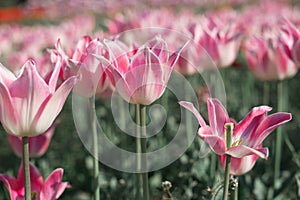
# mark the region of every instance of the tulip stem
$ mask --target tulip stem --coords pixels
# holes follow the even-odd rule
[[[215,179],[216,175],[215,177],[216,169],[217,158],[216,154],[212,153],[211,154],[210,170],[210,177],[212,182],[214,183]]]
[[[143,154],[147,153],[147,141],[146,124],[146,106],[142,105],[140,105],[141,126],[142,132],[141,145],[141,149]],[[148,174],[149,173],[145,172],[143,173],[142,174],[143,186],[143,190],[144,200],[149,200],[149,191]],[[142,160],[143,168],[144,169],[147,171],[147,160],[144,155],[143,157],[144,159]]]
[[[23,162],[24,178],[25,196],[25,200],[31,200],[31,194],[30,179],[30,175],[29,158],[29,148],[28,137],[22,137],[23,153]]]
[[[146,123],[146,106],[137,104],[136,107],[136,115],[137,133],[136,142],[137,162],[137,171],[147,171],[147,161],[144,156],[146,156],[142,154],[144,154],[147,152]],[[142,199],[145,200],[149,200],[148,172],[143,172],[145,173],[137,173],[136,184],[136,199],[138,200]]]
[[[138,104],[136,104],[136,109],[135,116],[137,128],[136,129],[136,144],[137,162],[137,171],[139,172],[141,169],[141,132],[140,128],[141,124],[140,115],[140,105]],[[141,174],[142,173],[136,173],[136,200],[138,200],[142,199],[142,193],[141,186],[143,182],[143,178]]]
[[[226,200],[227,200],[228,195],[229,183],[230,168],[230,164],[231,156],[227,154],[226,157],[225,173],[224,176],[224,187],[223,198],[221,199]]]
[[[191,133],[190,135],[192,124],[192,117],[189,110],[185,109],[186,123],[186,137],[188,146],[194,147],[193,146],[192,140],[193,140],[190,136],[194,134]],[[185,95],[185,101],[191,101],[191,97],[189,91],[190,91],[189,89],[189,85],[190,81],[189,81],[184,85],[185,87],[184,93]],[[190,77],[185,77],[188,78]]]
[[[230,174],[230,170],[231,156],[227,154],[226,155],[226,161],[225,170],[224,179],[224,183],[223,200],[227,200],[228,196],[229,184]],[[231,143],[233,130],[233,124],[231,123],[226,123],[225,125],[225,129],[224,136],[226,140],[226,147],[227,149],[231,147]]]
[[[91,117],[92,134],[93,144],[93,184],[94,196],[94,200],[100,200],[100,192],[99,175],[99,171],[98,152],[98,145],[97,126],[95,108],[95,96],[94,96],[89,99],[90,106],[89,104],[91,111],[90,109]]]
[[[275,192],[277,185],[277,181],[280,175],[281,154],[282,148],[282,128],[280,125],[277,129],[275,152],[275,160],[274,175],[273,192]],[[286,88],[285,89],[285,84],[283,81],[279,81],[277,84],[277,111],[279,112],[284,110],[285,98],[283,93]]]
[[[263,103],[264,105],[268,105],[269,103],[269,95],[270,87],[268,82],[266,80],[263,84]]]

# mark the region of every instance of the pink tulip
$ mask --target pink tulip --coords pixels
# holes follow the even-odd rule
[[[49,52],[51,56],[51,60],[54,64],[58,58],[57,57],[61,56],[63,59],[62,67],[63,67],[61,78],[65,79],[75,74],[77,74],[78,70],[77,64],[78,64],[81,58],[81,57],[91,41],[92,41],[92,38],[88,36],[83,36],[78,42],[75,48],[76,49],[71,49],[66,52],[63,50],[60,39],[58,39],[55,45],[55,50],[50,49]]]
[[[36,200],[53,200],[57,199],[61,196],[65,189],[71,187],[68,182],[62,182],[63,169],[59,168],[53,171],[48,177],[44,183],[42,176],[38,170],[34,165],[30,163],[30,170],[31,192],[31,196]],[[4,174],[0,174],[0,179],[4,184],[8,190],[10,195],[10,200],[24,200],[24,184],[23,165],[21,164],[18,175],[17,179],[8,175]]]
[[[207,102],[208,108],[208,117],[210,126],[206,125],[205,121],[196,109],[191,103],[182,101],[179,104],[192,112],[197,118],[201,127],[198,129],[198,136],[210,145],[211,149],[217,154],[220,155],[227,154],[237,158],[242,158],[249,155],[255,154],[262,158],[268,158],[268,148],[262,148],[262,143],[267,136],[275,129],[279,126],[291,120],[292,117],[290,113],[285,113],[281,112],[266,116],[267,112],[271,111],[271,108],[267,106],[263,106],[255,107],[248,113],[244,119],[237,123],[230,119],[225,108],[223,106],[217,99],[209,98]],[[226,149],[226,136],[224,133],[225,130],[224,125],[227,123],[233,123],[234,127],[232,137],[232,144]]]
[[[125,45],[118,41],[105,40],[104,43],[108,49],[109,57],[108,59],[102,56],[98,57],[105,65],[109,66],[110,73],[113,78],[116,89],[121,96],[128,102],[135,104],[149,105],[160,97],[163,93],[166,87],[175,63],[178,57],[179,52],[175,52],[170,57],[166,42],[162,39],[157,37],[155,39],[151,40],[136,50],[129,50]]]
[[[1,107],[0,119],[6,132],[16,136],[20,136],[22,137],[27,136],[29,137],[36,136],[45,132],[53,123],[55,119],[60,112],[69,93],[78,79],[77,77],[73,76],[64,81],[60,86],[57,85],[59,73],[61,69],[62,60],[58,59],[53,71],[45,78],[41,77],[36,68],[35,62],[32,60],[28,60],[24,65],[17,76],[16,76],[10,71],[2,65],[0,65],[0,109]]]
[[[291,29],[287,29],[285,26],[278,30],[269,30],[259,35],[252,35],[249,39],[245,41],[243,50],[247,60],[248,66],[255,76],[264,81],[278,80],[282,80],[293,77],[297,72],[298,68],[294,61],[292,57],[292,49],[294,45],[295,41],[295,33]],[[294,49],[294,53],[298,50]]]
[[[107,76],[105,70],[100,64],[100,61],[93,55],[101,55],[105,53],[104,50],[103,44],[101,43],[99,39],[95,39],[90,42],[78,61],[77,65],[79,68],[78,74],[79,74],[81,78],[79,82],[75,85],[74,90],[75,93],[85,97],[89,97],[93,96],[96,92],[100,93],[105,91],[110,85],[110,81]]]
[[[55,127],[55,122],[46,132],[37,136],[31,137],[28,139],[29,147],[29,156],[33,158],[34,157],[40,157],[45,154],[45,153],[47,150],[50,143],[52,137],[54,133]],[[9,141],[11,147],[13,151],[18,157],[22,158],[22,137],[18,137],[10,134],[7,134]]]
[[[195,25],[190,28],[190,30],[197,45],[199,45],[198,55],[199,65],[204,69],[213,69],[214,65],[218,67],[227,67],[231,65],[235,60],[237,56],[239,49],[242,35],[240,30],[232,22],[224,23],[218,23],[220,20],[215,17],[211,17],[209,18],[201,18]]]
[[[230,174],[237,176],[242,175],[250,171],[254,166],[259,156],[255,154],[250,154],[252,155],[245,156],[241,158],[239,158],[231,157],[230,170]],[[226,154],[222,154],[224,155],[218,155],[218,158],[221,166],[225,171],[226,158]]]
[[[92,97],[95,93],[99,94],[106,93],[111,90],[113,90],[113,88],[110,80],[106,73],[104,68],[100,66],[100,62],[93,54],[101,55],[105,54],[102,42],[97,38],[93,40],[88,36],[84,36],[79,40],[75,49],[70,51],[69,55],[66,54],[61,47],[60,40],[57,41],[56,46],[56,50],[51,51],[52,59],[55,62],[57,55],[63,57],[64,63],[63,61],[64,70],[63,79],[73,76],[77,74],[80,76],[80,79],[74,87],[74,91],[75,93],[85,97]]]

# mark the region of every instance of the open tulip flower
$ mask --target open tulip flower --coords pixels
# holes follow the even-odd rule
[[[263,106],[255,107],[248,113],[244,119],[237,123],[230,119],[226,110],[218,100],[210,97],[207,101],[208,111],[208,117],[210,125],[207,125],[202,117],[197,110],[191,103],[182,101],[179,104],[192,112],[197,118],[201,127],[199,128],[198,135],[203,140],[208,143],[211,148],[216,154],[221,155],[226,154],[236,158],[243,158],[243,157],[255,154],[262,158],[267,159],[268,155],[268,148],[263,148],[262,143],[267,136],[275,129],[279,126],[291,120],[292,117],[290,113],[286,113],[280,112],[267,116],[267,112],[271,111],[271,108],[267,106]],[[228,148],[226,145],[226,134],[224,126],[228,123],[233,123],[234,125],[232,136],[232,143]]]
[[[37,200],[54,200],[59,198],[62,194],[66,188],[70,188],[70,184],[67,182],[62,182],[63,169],[59,168],[53,171],[48,177],[44,183],[43,178],[38,169],[32,164],[30,164],[30,169],[31,191],[31,195],[32,199]],[[10,200],[24,200],[24,186],[23,165],[21,165],[18,175],[17,179],[8,175],[4,174],[0,174],[0,179],[4,184],[8,190],[10,195]]]
[[[181,49],[169,56],[169,51],[167,47],[167,43],[160,37],[156,37],[140,47],[140,48],[134,50],[130,50],[124,44],[119,41],[115,41],[105,40],[104,43],[108,50],[109,55],[108,59],[104,57],[97,57],[107,65],[115,85],[117,91],[125,100],[131,103],[136,104],[149,105],[160,97],[163,93],[166,87],[175,63],[181,50]]]
[[[0,64],[0,109],[1,107],[0,118],[3,126],[7,133],[17,136],[25,137],[25,136],[29,137],[36,136],[45,132],[53,123],[55,119],[60,112],[69,93],[78,79],[76,76],[70,77],[58,86],[58,78],[61,68],[62,59],[58,59],[54,67],[54,68],[46,78],[42,77],[37,71],[35,63],[33,60],[28,60],[21,69],[17,76]]]
[[[47,150],[50,143],[52,137],[54,133],[56,123],[55,123],[44,133],[34,137],[30,137],[28,140],[29,146],[29,157],[33,158],[34,157],[40,157],[45,154],[45,153]],[[22,158],[22,138],[11,134],[7,134],[9,141],[11,147],[13,151],[18,157]]]

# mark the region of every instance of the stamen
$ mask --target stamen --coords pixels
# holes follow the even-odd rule
[[[240,145],[243,141],[243,139],[237,139],[239,140],[235,140],[232,144],[231,147],[234,147]]]

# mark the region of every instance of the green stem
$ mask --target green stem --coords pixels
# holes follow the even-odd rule
[[[91,120],[92,133],[93,145],[93,184],[94,196],[94,200],[100,200],[100,192],[99,175],[99,171],[98,152],[98,144],[97,127],[97,123],[95,115],[95,96],[94,96],[89,99],[90,106]]]
[[[281,160],[282,144],[282,128],[280,125],[277,129],[275,149],[275,159],[274,176],[274,180],[273,191],[277,190],[276,189],[276,184],[277,180],[280,176],[280,164]],[[283,95],[284,89],[284,85],[283,81],[279,81],[277,84],[277,111],[279,112],[284,110],[284,93]]]
[[[124,129],[126,124],[126,119],[128,118],[126,118],[124,109],[123,104],[123,99],[121,98],[118,99],[119,107],[120,123],[120,128],[123,130]]]
[[[141,157],[141,132],[140,128],[141,124],[140,115],[140,105],[138,104],[136,104],[136,111],[135,116],[137,128],[136,131],[136,144],[137,162],[137,171],[140,171],[141,169],[141,162],[142,164]],[[141,174],[142,173],[136,173],[136,200],[138,200],[142,199],[142,193],[141,186],[143,182],[143,178]]]
[[[213,153],[211,153],[211,157],[210,168],[210,177],[213,184],[216,176],[216,167],[217,159],[217,155]]]
[[[30,174],[29,157],[29,152],[28,137],[22,137],[23,151],[23,162],[24,178],[25,196],[25,200],[31,200],[31,193],[30,178]]]
[[[141,121],[142,136],[141,141],[141,149],[143,154],[147,153],[147,141],[146,124],[146,106],[142,105],[140,105]],[[144,200],[149,200],[149,189],[148,176],[148,172],[144,172],[146,173],[142,173],[143,186],[143,190]],[[143,169],[146,169],[147,171],[147,159],[143,159],[142,163],[143,165]]]
[[[228,196],[229,184],[230,166],[231,155],[230,157],[230,155],[226,155],[226,163],[225,167],[224,182],[224,187],[223,198],[221,199],[226,200],[227,200]]]
[[[263,103],[264,105],[268,105],[269,103],[269,95],[270,87],[269,83],[265,81],[263,84]]]
[[[224,181],[224,185],[223,200],[227,200],[228,196],[230,174],[230,170],[231,156],[227,154],[226,155],[226,163],[225,168]],[[233,124],[231,123],[226,123],[225,125],[225,129],[224,136],[226,140],[226,148],[230,148],[231,147],[231,143],[233,130]]]
[[[189,145],[191,140],[193,139],[190,136],[193,134],[191,133],[190,135],[191,130],[190,130],[192,126],[192,116],[188,110],[186,109],[185,108],[186,124],[186,132],[187,144]],[[185,87],[184,93],[185,97],[185,101],[187,101],[191,102],[191,98],[189,92],[189,87],[188,83],[191,81],[187,81],[189,82],[184,85]],[[191,148],[193,148],[193,142],[191,145]],[[188,79],[190,77],[186,77],[187,80]]]

